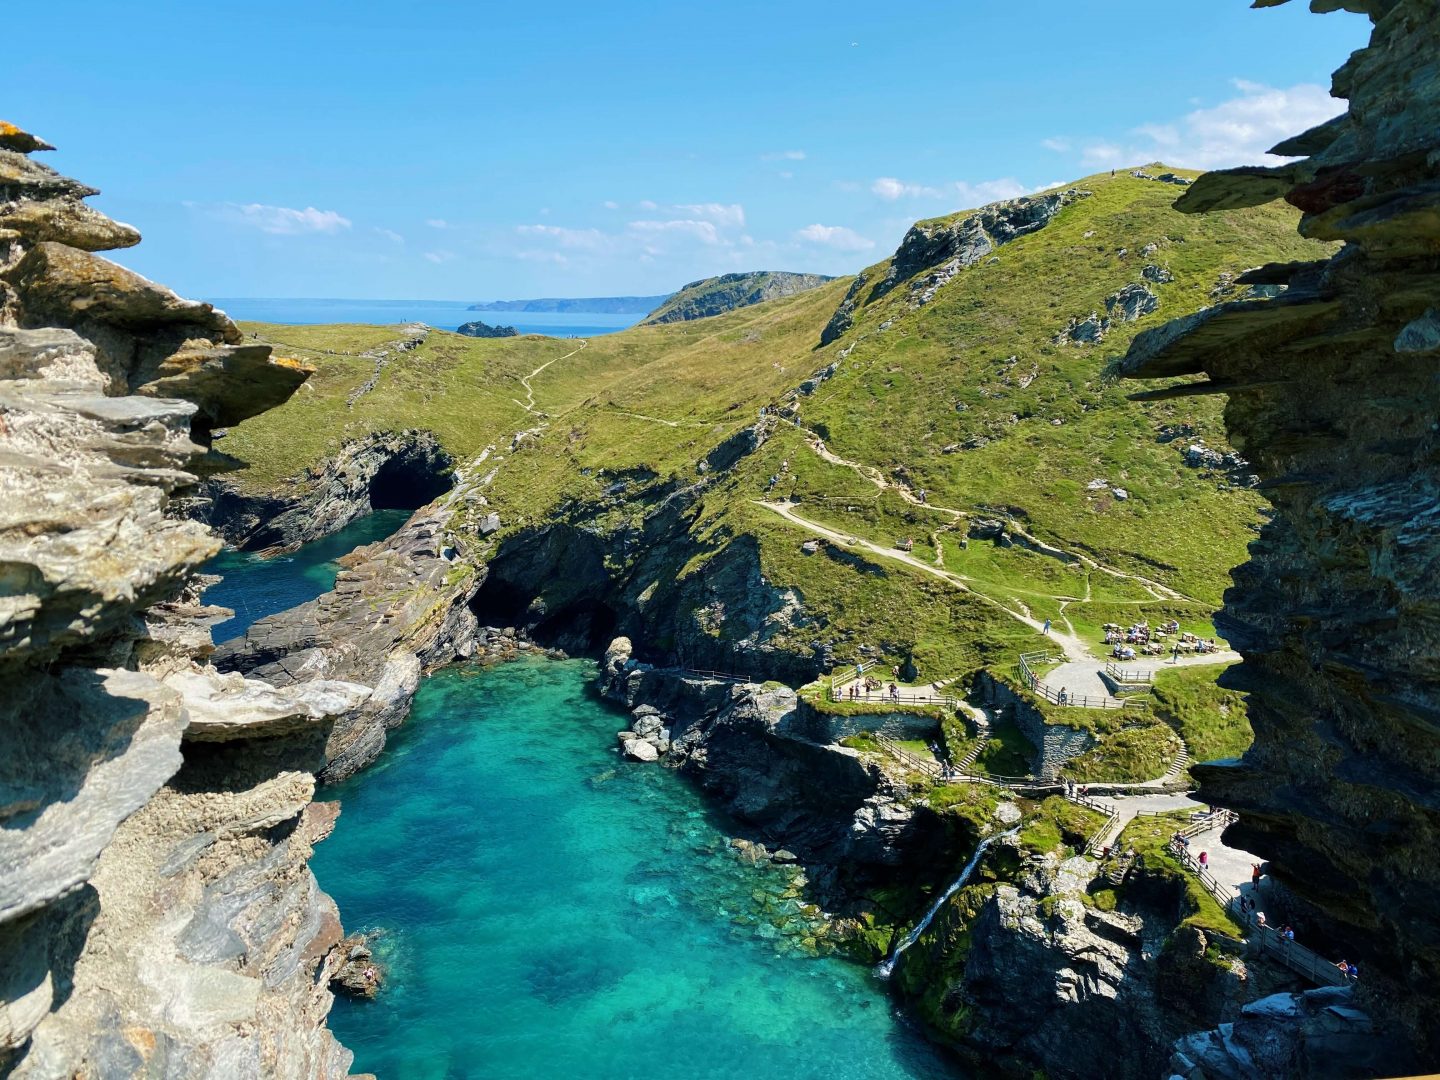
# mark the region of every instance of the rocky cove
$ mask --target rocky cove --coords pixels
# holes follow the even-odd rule
[[[1266,859],[1271,898],[1312,938],[1342,941],[1368,958],[1361,983],[1312,989],[1218,908],[1159,826],[1128,831],[1122,859],[1096,857],[1109,822],[1066,792],[1041,746],[1032,784],[930,777],[875,741],[891,721],[817,698],[816,680],[865,653],[821,618],[820,596],[766,574],[764,528],[743,532],[717,510],[738,471],[776,458],[767,492],[789,477],[794,446],[856,476],[869,497],[926,505],[907,473],[844,460],[800,416],[856,350],[1050,229],[1106,192],[1071,188],[912,228],[885,272],[824,294],[834,315],[806,341],[847,345],[791,379],[783,404],[730,426],[656,417],[582,395],[580,408],[708,437],[691,472],[575,467],[562,483],[526,454],[549,424],[528,379],[517,377],[527,427],[469,457],[419,426],[338,438],[339,450],[263,493],[235,481],[225,440],[248,419],[284,405],[313,374],[229,321],[95,254],[140,239],[85,203],[95,191],[40,164],[43,140],[0,124],[0,729],[11,752],[0,759],[0,1071],[22,1077],[86,1075],[346,1076],[356,1064],[402,1075],[423,1040],[426,1072],[521,1076],[551,1071],[932,1076],[958,1070],[1014,1076],[1365,1076],[1425,1067],[1435,1061],[1433,883],[1426,852],[1434,824],[1434,380],[1436,28],[1424,3],[1374,0],[1374,38],[1336,76],[1349,113],[1281,145],[1289,165],[1132,179],[1173,187],[1186,213],[1253,208],[1282,197],[1303,213],[1302,233],[1342,245],[1330,258],[1272,264],[1223,282],[1199,312],[1141,332],[1110,374],[1167,381],[1151,401],[1224,393],[1234,455],[1192,444],[1201,465],[1255,476],[1272,507],[1219,623],[1245,657],[1224,679],[1251,692],[1256,744],[1241,758],[1195,766],[1201,797],[1239,810],[1223,837]],[[318,583],[228,636],[210,588],[218,534],[263,556],[322,561],[305,543],[348,535]],[[976,622],[942,710],[920,710],[915,732],[958,760],[1000,691],[975,697],[1015,650]],[[1087,321],[1056,315],[1055,348],[1085,350],[1173,302],[1170,271],[1148,265]],[[429,331],[407,327],[399,340],[370,348],[350,409],[423,345]],[[377,1000],[332,1007],[331,980],[371,956],[387,976]],[[493,482],[503,462],[555,497],[535,513]],[[882,576],[851,540],[792,557]],[[923,915],[927,921],[881,985],[869,971]],[[557,423],[550,436],[581,452],[586,432]],[[1010,711],[1041,706],[1007,683]],[[340,922],[375,935],[359,954]],[[399,527],[361,535],[376,510]],[[1033,557],[1080,561],[1038,541]],[[248,565],[228,563],[239,602]]]

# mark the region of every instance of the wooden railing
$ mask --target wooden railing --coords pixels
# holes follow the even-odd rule
[[[1319,985],[1345,986],[1355,981],[1346,973],[1341,971],[1335,964],[1293,940],[1285,938],[1278,928],[1258,923],[1258,913],[1251,911],[1241,913],[1238,909],[1238,895],[1229,906],[1231,916],[1248,929],[1247,940],[1256,945],[1262,953],[1275,959],[1296,973]]]

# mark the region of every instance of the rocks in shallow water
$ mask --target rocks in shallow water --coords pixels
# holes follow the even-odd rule
[[[639,762],[653,762],[659,759],[659,751],[653,743],[642,738],[633,732],[622,732],[618,734],[624,754],[628,757]]]
[[[350,997],[367,1000],[372,999],[377,995],[385,980],[385,969],[374,958],[370,946],[372,935],[364,933],[357,933],[343,939],[330,951],[331,962],[334,966],[329,978],[329,986],[335,991]]]

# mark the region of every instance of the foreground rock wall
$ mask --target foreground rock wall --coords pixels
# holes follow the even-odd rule
[[[305,865],[311,846],[328,832],[335,810],[310,804],[331,718],[369,698],[367,687],[324,680],[284,692],[209,668],[210,623],[228,613],[202,605],[196,567],[220,548],[208,529],[175,513],[202,469],[218,464],[206,447],[211,431],[286,399],[307,372],[240,341],[231,321],[208,305],[189,302],[90,252],[137,243],[138,234],[85,206],[90,190],[28,157],[46,144],[0,122],[0,787],[0,1071],[22,1077],[169,1075],[340,1077],[352,1060],[323,1027],[331,1002],[323,971],[330,948],[341,936],[337,913]]]
[[[1227,392],[1226,420],[1233,444],[1251,462],[1275,511],[1225,597],[1224,633],[1246,658],[1226,683],[1249,690],[1255,744],[1239,763],[1199,767],[1203,799],[1241,811],[1226,842],[1268,856],[1270,872],[1305,902],[1289,918],[1326,952],[1359,960],[1360,991],[1379,1022],[1406,1026],[1425,1063],[1439,1063],[1440,929],[1434,903],[1440,888],[1440,499],[1440,67],[1440,25],[1432,0],[1358,0],[1343,7],[1370,15],[1374,35],[1335,75],[1334,94],[1350,100],[1347,113],[1278,146],[1277,154],[1309,156],[1290,165],[1229,170],[1202,177],[1175,205],[1192,213],[1284,199],[1303,210],[1302,235],[1344,243],[1335,257],[1319,263],[1264,267],[1239,279],[1281,294],[1275,299],[1227,303],[1140,336],[1120,367],[1129,376],[1209,375],[1183,392]],[[1316,11],[1341,6],[1317,0]]]

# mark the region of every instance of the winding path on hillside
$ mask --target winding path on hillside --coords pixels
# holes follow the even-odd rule
[[[970,578],[931,563],[905,552],[830,528],[801,516],[791,502],[757,500],[757,504],[796,525],[845,547],[863,549],[880,557],[899,562],[945,581],[953,587],[971,594],[1038,632],[1044,633],[1044,623],[1030,614],[1027,609],[1017,610],[974,588]],[[1062,631],[1052,625],[1049,637],[1058,644],[1067,659],[1083,662],[1087,659],[1092,663],[1098,662],[1084,642],[1076,635]]]
[[[543,372],[554,363],[572,357],[587,347],[589,342],[585,339],[581,341],[577,348],[568,353],[553,358],[538,366],[527,375],[520,379],[520,383],[526,390],[527,398],[525,403],[513,398],[514,402],[528,413],[533,413],[535,409],[535,397],[532,380]]]
[[[842,457],[829,448],[818,434],[796,422],[797,429],[804,433],[806,445],[823,460],[836,466],[850,469],[881,491],[893,490],[905,501],[914,506],[934,511],[951,519],[952,523],[967,519],[973,512],[937,504],[920,497],[906,482],[888,479],[879,468]],[[1068,551],[1040,540],[1008,519],[1005,526],[1009,533],[1021,539],[1031,550],[1068,562],[1076,562],[1089,569],[1118,579],[1134,582],[1150,594],[1153,599],[1193,602],[1192,598],[1156,580],[1107,565],[1082,552]],[[1089,600],[1089,584],[1087,579],[1087,594],[1084,599]],[[939,543],[937,539],[936,545],[938,562]]]

